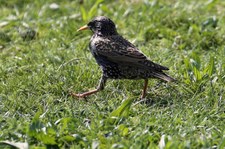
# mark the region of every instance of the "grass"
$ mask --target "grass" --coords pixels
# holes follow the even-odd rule
[[[217,0],[209,0],[165,1],[161,0],[145,1],[93,1],[31,1],[19,2],[15,0],[1,2],[0,8],[0,136],[0,148],[12,148],[3,141],[28,143],[30,148],[147,148],[225,148],[225,142],[225,89],[224,85],[225,79],[225,42],[224,31],[225,16],[224,10],[225,2]],[[117,24],[118,32],[131,41],[153,61],[169,67],[169,74],[178,80],[178,83],[165,84],[157,80],[150,80],[148,94],[146,100],[138,100],[143,86],[143,80],[112,80],[108,82],[105,90],[89,97],[85,100],[77,100],[69,96],[69,91],[82,92],[96,87],[101,74],[100,70],[88,49],[88,43],[92,32],[75,32],[79,27],[85,24],[95,16],[104,15],[109,17]]]

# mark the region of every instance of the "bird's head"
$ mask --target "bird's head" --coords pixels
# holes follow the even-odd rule
[[[95,18],[86,25],[82,27],[79,29],[77,30],[79,31],[89,29],[95,34],[102,35],[102,36],[115,35],[117,34],[116,28],[114,22],[108,18],[104,16],[99,16]]]

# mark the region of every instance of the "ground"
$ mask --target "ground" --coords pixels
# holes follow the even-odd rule
[[[119,1],[89,0],[61,1],[57,0],[37,1],[12,1],[2,1],[0,7],[0,142],[0,147],[11,147],[3,141],[26,143],[31,148],[39,147],[46,148],[173,148],[225,148],[225,89],[224,85],[225,79],[225,35],[225,1],[215,0],[172,0],[168,1],[160,0],[139,0]],[[70,96],[70,92],[80,93],[96,87],[101,76],[101,71],[88,49],[89,40],[92,33],[90,31],[76,32],[78,28],[84,25],[95,16],[106,15],[115,22],[119,33],[134,44],[153,61],[170,68],[168,73],[178,81],[174,83],[165,83],[158,80],[149,80],[147,99],[139,100],[144,80],[109,80],[104,90],[83,100],[76,99]]]

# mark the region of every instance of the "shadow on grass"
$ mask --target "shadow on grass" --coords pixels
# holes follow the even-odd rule
[[[188,95],[183,93],[181,93],[177,90],[177,86],[178,84],[169,85],[161,82],[156,85],[156,86],[152,88],[150,93],[148,93],[146,98],[139,100],[141,99],[137,99],[135,102],[135,106],[137,104],[141,104],[149,106],[165,107],[173,105],[175,103],[183,102],[184,100],[188,99]]]

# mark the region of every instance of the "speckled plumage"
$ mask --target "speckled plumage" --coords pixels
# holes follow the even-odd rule
[[[108,78],[117,79],[146,79],[152,77],[157,77],[157,75],[161,74],[163,69],[164,70],[168,70],[168,68],[162,66],[154,63],[147,59],[147,57],[136,48],[136,47],[121,36],[119,35],[115,35],[103,37],[94,35],[93,36],[90,43],[90,50],[97,62],[101,67],[103,71],[103,75]]]
[[[163,72],[165,70],[169,70],[168,68],[155,63],[151,61],[137,48],[131,43],[118,34],[114,23],[108,18],[103,16],[100,16],[95,18],[84,27],[79,30],[83,30],[89,28],[94,33],[90,41],[89,47],[92,54],[101,68],[103,73],[100,83],[96,90],[91,91],[81,94],[71,94],[77,97],[84,97],[103,89],[105,85],[107,79],[145,79],[145,86],[144,90],[142,94],[142,98],[145,97],[146,93],[148,78],[158,78],[165,81],[169,82],[175,80]]]

